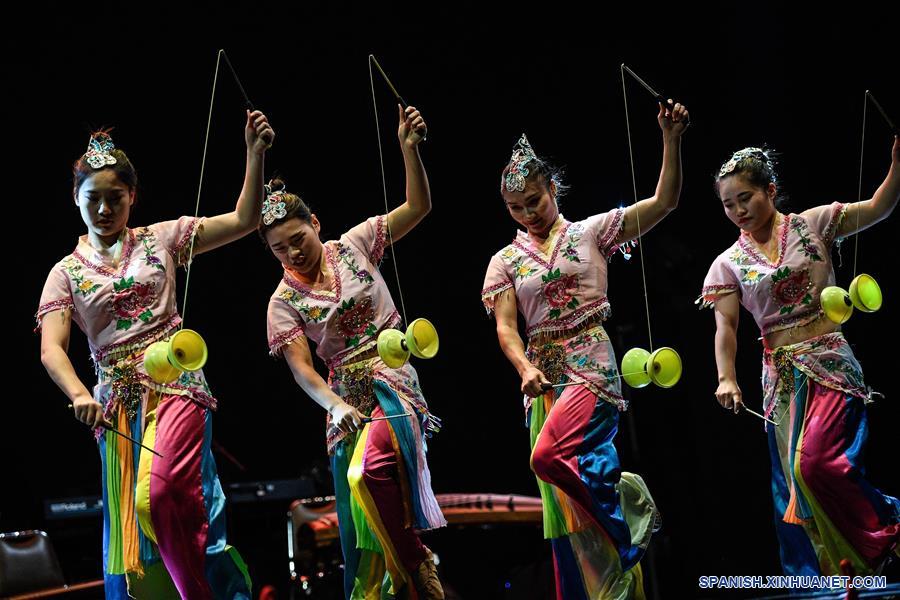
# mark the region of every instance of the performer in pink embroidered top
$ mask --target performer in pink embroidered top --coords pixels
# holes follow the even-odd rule
[[[613,440],[617,429],[619,411],[625,410],[614,352],[602,324],[611,312],[607,292],[607,259],[620,247],[639,237],[639,230],[645,234],[677,206],[681,185],[680,142],[689,120],[687,109],[679,103],[661,107],[658,116],[664,143],[662,167],[656,194],[625,209],[619,208],[572,223],[559,214],[556,200],[564,189],[557,170],[536,155],[523,134],[501,178],[501,193],[512,218],[526,229],[518,232],[514,241],[491,258],[481,296],[488,313],[495,312],[497,333],[502,350],[519,373],[531,434],[531,465],[537,477],[544,505],[544,535],[552,540],[557,576],[557,596],[561,599],[643,597],[640,562],[659,514],[641,477],[621,471]],[[527,350],[518,332],[516,311],[526,317]],[[551,384],[576,383],[557,394]]]
[[[334,240],[323,243],[319,240],[320,222],[299,197],[285,191],[282,182],[274,182],[264,204],[260,233],[285,270],[268,307],[268,337],[271,354],[285,357],[299,386],[328,413],[326,424],[327,447],[331,459],[342,548],[345,560],[344,588],[347,599],[409,593],[411,597],[435,599],[444,598],[431,552],[422,544],[415,530],[432,529],[446,524],[433,493],[425,453],[424,433],[438,425],[423,397],[415,369],[408,363],[396,369],[388,367],[377,355],[378,332],[401,326],[401,319],[378,267],[387,245],[405,236],[432,208],[427,178],[417,147],[426,134],[426,124],[415,107],[400,108],[398,133],[407,174],[407,202],[387,214],[369,218]],[[329,368],[327,384],[313,366],[308,340],[315,342],[317,354]],[[364,419],[405,414],[410,416],[364,423]]]
[[[763,371],[764,411],[777,425],[767,424],[772,472],[772,487],[782,564],[787,575],[838,575],[842,559],[849,560],[858,575],[876,571],[900,539],[900,502],[879,492],[864,479],[862,452],[867,429],[865,404],[874,394],[865,385],[861,368],[838,326],[825,316],[820,305],[821,290],[836,283],[830,253],[834,241],[862,230],[887,217],[896,206],[900,192],[900,144],[895,137],[889,174],[870,200],[856,203],[818,206],[797,214],[783,214],[775,208],[779,189],[772,152],[759,148],[746,148],[733,154],[722,166],[716,179],[716,188],[728,218],[741,229],[738,240],[713,261],[697,303],[714,308],[717,327],[714,347],[720,382],[715,396],[722,406],[738,412],[744,405],[735,370],[736,338],[740,304],[753,316],[764,340]]]
[[[41,337],[41,359],[50,376],[72,402],[76,418],[96,429],[102,464],[104,524],[103,552],[106,598],[122,599],[134,597],[251,598],[246,568],[236,551],[225,544],[224,501],[211,452],[211,411],[217,405],[201,371],[186,373],[170,384],[157,384],[147,375],[143,363],[144,351],[151,343],[171,336],[181,323],[176,304],[175,271],[192,257],[242,237],[257,227],[262,196],[263,155],[275,136],[263,113],[248,112],[245,133],[247,164],[243,189],[233,212],[205,219],[187,217],[132,229],[127,224],[138,184],[134,166],[105,131],[93,134],[87,151],[74,165],[74,197],[88,232],[80,238],[74,251],[52,267],[44,287],[36,317]],[[78,378],[67,354],[72,321],[86,334],[98,379],[92,394]],[[100,426],[113,427],[161,453],[158,457],[138,447]]]

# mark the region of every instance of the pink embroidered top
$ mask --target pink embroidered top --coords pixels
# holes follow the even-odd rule
[[[346,398],[351,384],[342,377],[342,366],[363,363],[371,370],[373,378],[387,383],[404,402],[411,404],[423,415],[430,416],[413,367],[408,363],[397,369],[388,368],[375,353],[378,334],[385,329],[398,327],[402,322],[378,267],[387,243],[387,218],[383,215],[371,218],[345,232],[339,239],[324,243],[325,258],[332,274],[331,290],[314,289],[298,280],[287,269],[270,299],[267,316],[269,349],[273,356],[280,355],[284,347],[303,335],[316,343],[316,353],[329,367],[329,384],[339,396]],[[326,433],[329,451],[344,437],[336,428],[330,427],[330,414]]]
[[[526,231],[519,231],[512,243],[493,255],[489,263],[482,291],[482,300],[488,313],[492,313],[498,295],[509,289],[514,289],[519,312],[525,317],[530,360],[537,365],[542,360],[538,355],[545,349],[547,340],[565,341],[560,344],[565,354],[565,366],[557,370],[558,374],[584,383],[600,396],[624,409],[626,404],[622,396],[612,348],[600,323],[609,316],[611,308],[607,296],[607,260],[618,248],[615,241],[623,225],[624,209],[616,209],[578,222],[569,222],[561,214],[552,229],[544,252],[537,247]],[[546,365],[542,370],[552,383],[559,383],[548,376]]]
[[[819,297],[821,292],[826,286],[834,285],[835,279],[830,253],[836,232],[845,212],[845,205],[838,203],[813,208],[799,214],[790,214],[785,216],[778,233],[778,257],[772,262],[758,250],[747,233],[742,231],[737,241],[713,261],[705,280],[701,295],[697,300],[703,307],[712,306],[719,297],[738,292],[742,304],[753,316],[763,336],[773,332],[807,324],[817,319],[822,313]]]
[[[111,258],[96,251],[89,243],[86,235],[81,236],[75,249],[52,268],[45,283],[36,317],[38,331],[48,314],[62,310],[71,310],[73,320],[86,335],[98,377],[93,396],[110,410],[113,404],[113,383],[125,366],[136,369],[135,377],[144,388],[190,397],[208,407],[215,408],[216,400],[211,394],[201,371],[183,374],[179,380],[162,386],[153,382],[143,369],[143,351],[150,343],[167,338],[181,322],[176,305],[175,269],[186,262],[193,236],[202,229],[202,219],[183,217],[176,220],[124,231],[120,261],[116,267]]]
[[[302,334],[316,343],[316,353],[330,368],[357,354],[376,340],[379,331],[399,325],[400,320],[389,291],[377,267],[382,258],[386,243],[386,217],[380,216],[371,218],[349,230],[337,240],[324,243],[325,258],[332,275],[331,290],[316,290],[298,280],[287,269],[269,302],[268,317],[268,335],[270,352],[277,356],[286,345]]]

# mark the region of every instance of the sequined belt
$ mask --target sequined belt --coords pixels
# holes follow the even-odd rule
[[[557,342],[569,339],[592,328],[602,324],[606,317],[605,312],[599,312],[588,317],[574,327],[558,331],[549,331],[537,333],[528,338],[529,345],[541,345],[553,342]]]
[[[343,400],[364,414],[370,414],[377,402],[374,390],[374,378],[373,359],[378,356],[377,346],[374,346],[358,355],[352,357],[352,362],[333,367],[330,374],[332,385],[336,387]]]
[[[141,405],[144,393],[144,388],[141,375],[137,367],[139,356],[130,355],[118,360],[110,366],[97,365],[98,377],[101,382],[109,385],[111,391],[109,404],[105,410],[107,416],[112,414],[116,407],[111,405],[117,405],[126,411],[129,421],[134,419]]]
[[[144,394],[146,377],[138,368],[143,359],[144,352],[152,343],[166,339],[174,333],[181,321],[179,315],[174,315],[165,322],[145,332],[118,344],[111,345],[97,350],[92,356],[94,362],[98,379],[111,387],[110,401],[104,412],[110,417],[119,405],[125,411],[130,421],[134,419],[140,407]]]
[[[772,363],[774,365],[779,377],[787,389],[793,391],[794,387],[794,365],[792,359],[792,352],[790,348],[785,346],[780,346],[770,353]]]
[[[565,347],[561,344],[551,342],[539,345],[529,346],[528,357],[531,362],[542,372],[547,380],[554,384],[560,383],[564,374],[566,365],[566,354]]]

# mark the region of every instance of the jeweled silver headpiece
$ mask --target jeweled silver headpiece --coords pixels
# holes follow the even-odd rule
[[[530,172],[526,165],[537,158],[524,132],[513,148],[513,152],[509,162],[509,167],[505,177],[504,184],[501,188],[501,194],[504,190],[512,192],[520,192],[524,190],[526,185],[526,179]]]
[[[768,166],[769,162],[769,158],[764,149],[757,147],[748,147],[735,152],[729,160],[722,165],[718,175],[720,178],[732,173],[740,162],[748,158],[753,158],[762,162]]]
[[[267,195],[262,206],[262,217],[263,221],[266,226],[271,225],[277,219],[282,219],[287,215],[286,204],[284,200],[285,190],[281,189],[273,191],[271,185],[266,185],[265,188]]]
[[[116,148],[109,134],[102,132],[97,132],[92,135],[89,142],[88,148],[84,156],[87,163],[94,169],[99,169],[117,162],[116,158],[110,152]]]

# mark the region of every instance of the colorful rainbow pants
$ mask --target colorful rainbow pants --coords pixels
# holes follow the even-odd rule
[[[863,452],[868,432],[866,409],[863,400],[824,386],[807,378],[805,374],[794,368],[794,394],[792,402],[785,400],[776,407],[775,416],[778,426],[767,425],[772,471],[772,487],[776,526],[783,568],[787,575],[821,575],[840,574],[840,561],[849,560],[858,575],[872,574],[900,541],[900,502],[895,498],[882,494],[864,478]]]
[[[162,600],[169,598],[250,600],[250,582],[246,567],[237,551],[225,543],[225,500],[211,452],[212,415],[210,410],[181,396],[151,394],[146,405],[146,420],[141,410],[130,422],[123,410],[118,411],[116,427],[160,453],[163,459],[110,432],[105,432],[99,443],[103,476],[104,521],[103,549],[106,597],[110,599],[144,598]]]
[[[415,417],[370,422],[356,435],[349,436],[337,445],[331,458],[342,550],[345,559],[344,586],[346,598],[372,600],[393,597],[401,592],[407,594],[404,598],[415,600],[416,594],[411,584],[410,575],[426,557],[426,549],[416,533],[416,529],[429,529],[442,526],[445,522],[430,487],[430,476],[425,460],[422,427]],[[376,381],[375,389],[379,404],[370,416],[394,415],[409,412],[416,414],[408,404],[402,403],[394,391],[381,381]]]
[[[532,449],[531,464],[537,477],[544,505],[544,534],[552,542],[558,599],[581,600],[643,598],[642,575],[639,563],[655,526],[658,512],[640,476],[622,472],[613,442],[618,426],[618,409],[583,386],[567,387],[557,399],[552,391],[534,400],[530,415]]]

